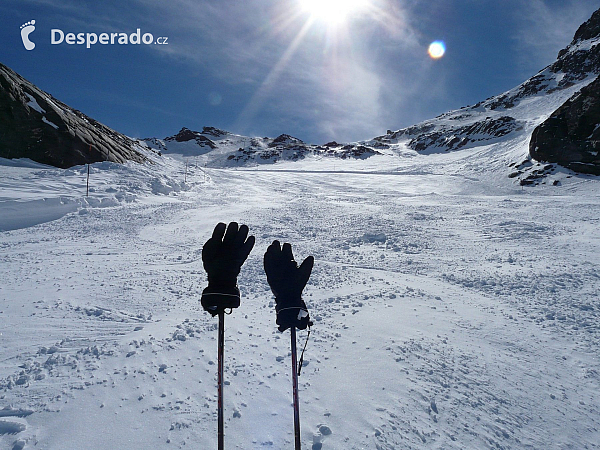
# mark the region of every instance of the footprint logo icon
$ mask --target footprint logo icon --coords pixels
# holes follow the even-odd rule
[[[25,24],[21,25],[21,35],[24,46],[26,50],[32,50],[36,47],[34,42],[30,41],[29,36],[35,29],[35,20],[31,20],[30,22],[26,22]]]

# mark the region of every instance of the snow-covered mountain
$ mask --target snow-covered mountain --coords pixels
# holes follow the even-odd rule
[[[529,138],[535,128],[542,123],[556,110],[587,85],[595,80],[600,72],[600,9],[591,18],[578,29],[572,42],[564,49],[559,52],[557,60],[520,85],[504,93],[492,97],[473,105],[445,113],[435,118],[410,127],[388,132],[384,135],[375,138],[366,144],[392,146],[399,143],[422,153],[459,150],[518,138],[522,136]],[[544,148],[544,144],[538,143],[535,156],[539,159],[568,165],[579,159],[560,152],[553,152]],[[588,161],[592,165],[580,165],[576,167],[579,171],[600,171],[600,159]],[[594,140],[594,136],[590,136],[587,141]]]
[[[143,140],[149,146],[164,153],[173,153],[191,157],[204,155],[204,163],[210,167],[225,167],[301,160],[310,157],[337,157],[343,159],[363,159],[376,155],[406,155],[407,149],[423,154],[461,150],[511,141],[520,145],[529,141],[533,131],[574,95],[581,97],[581,90],[596,79],[600,71],[600,9],[578,29],[572,42],[558,54],[557,60],[515,88],[470,106],[446,113],[427,121],[361,142],[345,144],[333,142],[322,145],[307,144],[296,138],[283,134],[275,138],[246,137],[205,126],[201,132],[182,128],[178,134],[163,139],[151,138]],[[567,151],[553,149],[539,142],[531,150],[531,155],[539,161],[562,164],[581,172],[598,173],[600,162],[594,153],[596,138],[590,134],[585,143],[578,141]],[[523,184],[535,184],[547,174],[552,166],[532,163],[526,153],[515,156],[512,161],[506,161],[506,174]],[[580,151],[573,147],[590,146],[589,158],[583,157]],[[486,165],[488,161],[482,160],[481,164]],[[590,103],[580,97],[581,102]]]
[[[471,106],[448,112],[430,120],[361,142],[344,144],[332,142],[322,145],[309,144],[285,133],[275,138],[242,136],[212,127],[204,127],[201,132],[183,128],[175,135],[164,138],[131,139],[99,123],[53,98],[5,66],[0,65],[0,130],[4,134],[0,144],[0,157],[28,157],[38,162],[64,167],[96,161],[145,161],[139,146],[146,146],[165,154],[178,154],[189,158],[202,156],[203,162],[207,167],[231,167],[329,157],[352,160],[361,160],[377,155],[404,155],[407,149],[426,154],[485,146],[501,142],[529,140],[535,129],[575,95],[582,104],[590,105],[581,90],[596,79],[600,71],[600,9],[578,29],[571,44],[559,52],[557,60],[517,87]],[[596,150],[598,118],[590,119],[568,146],[562,138],[542,142],[538,138],[529,153],[538,160],[561,164],[582,172],[600,173],[600,161]],[[536,183],[543,174],[521,155],[517,159],[506,164],[517,168],[508,174],[526,184]],[[545,132],[536,136],[551,136],[560,128],[555,120],[545,124]],[[580,136],[590,128],[590,135]]]
[[[297,161],[309,157],[320,157],[329,156],[344,159],[364,159],[381,153],[374,148],[360,144],[340,144],[333,142],[322,145],[308,144],[299,139],[289,135],[283,134],[275,138],[263,137],[250,137],[238,135],[212,127],[204,127],[202,131],[193,131],[184,127],[176,135],[167,137],[163,139],[155,138],[147,138],[142,140],[150,147],[163,153],[174,153],[188,157],[206,155],[206,164],[211,167],[222,167],[271,163],[275,163],[279,161]]]

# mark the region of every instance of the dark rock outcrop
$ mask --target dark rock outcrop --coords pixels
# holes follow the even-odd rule
[[[376,155],[381,153],[372,148],[362,145],[347,145],[342,147],[342,151],[338,152],[337,156],[343,159],[351,158],[358,159],[366,159],[372,156]]]
[[[78,111],[71,108],[40,89],[4,65],[0,64],[0,157],[9,158],[28,158],[41,163],[63,168],[89,163],[108,161],[123,163],[128,160],[142,162],[147,159],[137,150],[137,142],[109,128]]]
[[[215,138],[217,138],[225,136],[230,133],[226,131],[213,127],[208,126],[204,126],[203,129],[202,134],[211,136]]]
[[[297,161],[305,158],[306,156],[314,153],[314,149],[309,146],[302,145],[298,146],[289,145],[285,146],[269,147],[256,147],[251,145],[245,148],[239,148],[236,154],[229,155],[227,159],[231,161],[243,162],[250,161],[275,162],[282,160]]]
[[[302,140],[286,134],[281,134],[272,141],[268,146],[271,147],[280,147],[284,146],[285,147],[290,146],[303,145],[304,143]]]
[[[483,141],[489,142],[507,135],[512,132],[522,129],[522,125],[512,117],[508,116],[502,116],[495,118],[491,118],[487,117],[480,121],[460,127],[441,127],[434,131],[423,133],[412,139],[408,144],[409,147],[418,151],[423,151],[428,149],[441,148],[448,150],[454,150],[459,149],[473,143],[477,143]]]
[[[164,138],[165,142],[166,141],[187,142],[193,140],[200,146],[207,146],[214,150],[218,146],[211,140],[199,132],[190,130],[184,126],[176,135]]]
[[[197,132],[192,131],[189,129],[185,127],[183,127],[176,135],[168,137],[165,138],[166,141],[187,142],[188,141],[196,138],[196,136],[200,134]]]
[[[251,145],[244,148],[239,148],[235,154],[229,155],[227,159],[231,161],[244,162],[253,160],[262,162],[293,161],[301,160],[310,155],[319,156],[327,156],[336,157],[342,159],[366,159],[370,157],[381,153],[372,148],[364,145],[354,144],[350,144],[342,146],[336,145],[338,147],[316,146],[302,143],[296,144],[289,140],[287,135],[281,135],[286,137],[279,140],[278,145],[274,146],[268,145],[265,149],[265,145]],[[295,138],[291,138],[297,141],[303,142]]]
[[[554,112],[549,118],[534,130],[530,143],[530,154],[535,160],[558,163],[578,172],[600,175],[600,158],[597,154],[600,150],[600,77],[585,87]]]
[[[600,36],[600,9],[599,9],[593,13],[590,19],[580,26],[578,30],[576,31],[573,42],[576,43],[584,40],[588,40]]]

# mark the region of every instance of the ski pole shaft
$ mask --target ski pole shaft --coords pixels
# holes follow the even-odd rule
[[[224,313],[222,310],[219,314],[218,344],[218,450],[224,450],[224,423],[223,400],[224,355]]]
[[[296,342],[296,330],[295,326],[290,327],[291,333],[291,342],[292,364],[293,393],[294,419],[295,446],[295,450],[301,450],[300,429],[299,404],[298,391],[297,357]]]

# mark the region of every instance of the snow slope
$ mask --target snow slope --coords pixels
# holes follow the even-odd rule
[[[315,269],[304,294],[315,322],[300,383],[303,448],[323,449],[496,448],[598,448],[600,440],[599,254],[600,186],[598,179],[554,166],[536,188],[507,177],[507,164],[527,159],[527,136],[518,132],[511,137],[460,151],[423,155],[398,142],[392,152],[358,161],[310,156],[303,160],[250,167],[206,168],[180,155],[158,156],[148,153],[155,165],[97,163],[92,166],[90,197],[85,197],[86,167],[61,170],[24,162],[1,161],[0,218],[0,447],[9,449],[216,448],[216,321],[202,311],[198,301],[205,282],[200,253],[216,222],[236,220],[249,226],[258,241],[239,278],[243,305],[226,319],[226,448],[290,448],[293,444],[289,335],[277,332],[272,298],[262,268],[262,254],[273,239],[292,242],[297,259],[315,255]]]

